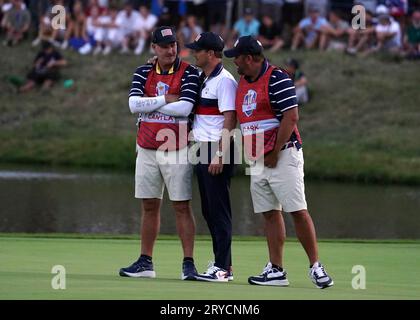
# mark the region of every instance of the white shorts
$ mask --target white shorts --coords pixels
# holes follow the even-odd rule
[[[304,176],[303,166],[304,162],[302,149],[297,150],[296,146],[280,151],[278,163],[275,168],[264,167],[261,174],[255,175],[251,175],[251,182],[250,189],[255,213],[260,213],[275,210],[281,210],[284,212],[292,212],[307,209],[307,205],[305,197]]]
[[[192,166],[188,161],[188,146],[178,151],[162,151],[146,149],[137,146],[137,152],[135,178],[135,197],[141,199],[158,198],[162,200],[165,186],[167,187],[169,197],[171,201],[185,201],[192,199],[192,176],[193,170]]]

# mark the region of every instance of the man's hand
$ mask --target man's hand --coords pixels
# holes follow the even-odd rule
[[[167,94],[166,93],[165,98],[166,103],[170,103],[175,102],[179,100],[179,95]]]
[[[157,58],[156,54],[155,56],[152,57],[147,60],[147,64],[154,64],[156,62]]]
[[[277,164],[279,157],[279,153],[276,149],[273,150],[264,156],[264,165],[269,168],[274,168],[278,165]]]
[[[212,160],[208,168],[209,175],[210,174],[214,176],[215,175],[221,174],[223,170],[223,164],[222,157],[215,156]]]

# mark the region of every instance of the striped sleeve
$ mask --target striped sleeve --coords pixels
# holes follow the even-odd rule
[[[179,100],[187,101],[191,103],[195,104],[198,99],[198,94],[200,89],[198,69],[190,65],[186,69],[182,77],[181,83],[181,87],[180,96]]]
[[[276,69],[272,73],[269,83],[269,96],[271,105],[278,119],[281,120],[283,112],[298,106],[295,88],[293,82],[288,75],[280,70]]]
[[[152,67],[152,65],[150,64],[146,64],[141,66],[137,68],[133,75],[131,88],[129,93],[129,97],[136,96],[138,96],[143,97],[145,93],[144,93],[147,77]]]

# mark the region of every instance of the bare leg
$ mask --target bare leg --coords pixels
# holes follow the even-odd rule
[[[303,41],[304,37],[304,36],[303,32],[299,29],[295,32],[292,42],[291,50],[296,50],[299,46],[302,41]]]
[[[284,243],[286,235],[284,222],[283,217],[280,210],[273,210],[268,212],[264,213],[265,225],[265,230],[267,241],[269,253],[269,258],[271,263],[282,267],[283,261],[283,253]]]
[[[327,31],[321,33],[319,43],[319,49],[320,51],[324,51],[326,48],[329,40],[329,36]]]
[[[276,52],[281,49],[284,45],[284,41],[282,39],[278,39],[270,49],[269,51],[274,53],[275,52]]]
[[[31,80],[28,80],[28,82],[24,84],[24,85],[19,88],[19,92],[22,93],[28,92],[29,91],[35,87],[35,82]]]
[[[194,242],[195,232],[195,222],[190,205],[190,201],[173,201],[173,206],[176,213],[176,225],[179,237],[180,237],[183,249],[184,257],[193,257]]]
[[[296,234],[304,249],[308,257],[309,261],[311,265],[318,261],[318,250],[317,245],[316,234],[314,226],[312,219],[307,210],[299,210],[301,211],[292,212],[291,214],[293,218]]]
[[[141,254],[152,256],[154,244],[159,232],[160,226],[160,213],[161,199],[142,199],[142,212],[141,235]]]

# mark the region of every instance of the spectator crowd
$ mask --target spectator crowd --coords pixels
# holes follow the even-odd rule
[[[1,10],[1,30],[4,45],[15,46],[25,38],[31,40],[33,46],[38,46],[42,40],[47,40],[57,47],[63,49],[72,48],[82,54],[110,54],[114,49],[123,54],[131,52],[139,56],[149,46],[151,32],[156,26],[171,25],[177,27],[180,44],[191,42],[203,31],[209,30],[219,34],[225,39],[228,47],[232,47],[238,36],[252,35],[258,38],[265,48],[272,52],[276,52],[284,48],[298,50],[302,48],[324,50],[339,50],[352,54],[386,51],[414,58],[419,57],[420,39],[420,0],[262,0],[256,1],[236,0],[128,0],[0,0]],[[355,16],[351,11],[353,6],[358,4],[363,5],[366,10],[365,27],[360,29],[354,24]],[[53,23],[56,13],[52,9],[56,4],[66,8],[65,29],[53,28]],[[184,49],[180,55],[190,54]]]
[[[337,50],[352,55],[365,55],[380,51],[412,59],[420,59],[420,0],[218,0],[0,0],[0,35],[5,46],[16,46],[24,40],[30,41],[33,47],[42,47],[37,57],[45,55],[45,50],[55,53],[46,55],[54,67],[46,72],[44,66],[40,59],[35,59],[34,68],[28,78],[30,82],[24,91],[33,87],[34,83],[57,79],[56,69],[65,63],[54,63],[62,58],[58,50],[72,49],[83,55],[107,55],[114,51],[124,54],[132,53],[138,55],[148,50],[152,51],[150,44],[151,35],[154,28],[167,25],[175,26],[180,49],[179,56],[185,57],[190,55],[190,50],[183,45],[191,42],[203,31],[212,31],[222,36],[228,48],[233,47],[235,42],[239,37],[249,35],[256,37],[267,51],[274,52],[281,50]],[[299,103],[308,102],[308,93],[306,87],[306,80],[296,60],[290,60],[286,65],[299,88]],[[65,23],[65,28],[58,28],[53,24],[57,20],[59,11],[52,9],[58,5],[65,9],[65,17],[58,22]],[[352,11],[355,5],[363,5],[365,14],[361,16]],[[52,84],[47,81],[47,88]]]

